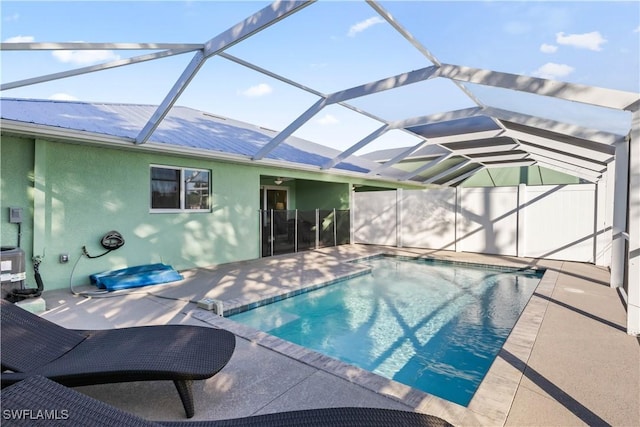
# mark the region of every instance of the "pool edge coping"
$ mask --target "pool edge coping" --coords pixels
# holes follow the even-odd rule
[[[537,286],[467,407],[449,401],[338,360],[226,318],[201,309],[194,309],[191,313],[193,317],[217,327],[227,329],[242,338],[319,370],[343,379],[398,402],[418,412],[423,412],[446,419],[454,425],[504,425],[521,381],[549,303],[544,297],[551,297],[560,273],[553,268],[532,266],[531,271],[545,270]],[[386,250],[364,256],[356,256],[341,263],[351,263],[382,256],[390,256],[411,259],[430,259],[461,265],[504,268],[518,271],[517,267],[468,261],[458,261],[432,255],[404,256]],[[324,287],[340,281],[368,273],[365,269],[359,272],[345,274],[324,282],[307,285],[262,299],[257,306]],[[228,310],[236,310],[240,305],[253,307],[256,302],[250,303],[234,302]]]

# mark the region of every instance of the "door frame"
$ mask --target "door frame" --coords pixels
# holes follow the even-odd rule
[[[286,194],[286,209],[290,211],[290,191],[289,187],[285,186],[269,185],[261,185],[260,190],[261,188],[261,193],[260,210],[266,210],[267,202],[267,190],[273,190],[284,191]]]

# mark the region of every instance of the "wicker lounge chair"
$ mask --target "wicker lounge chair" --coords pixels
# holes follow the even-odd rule
[[[42,377],[31,377],[2,390],[1,395],[3,426],[35,426],[42,425],[53,426],[57,425],[66,426],[71,425],[99,427],[103,426],[136,427],[158,426],[183,427],[281,426],[298,427],[350,427],[354,426],[379,427],[423,427],[427,426],[436,427],[451,426],[446,421],[433,416],[404,411],[369,408],[330,408],[284,412],[218,421],[156,422],[148,421],[123,411]]]
[[[108,330],[82,331],[67,329],[1,299],[1,343],[0,350],[2,370],[1,382],[3,388],[32,375],[44,376],[64,385],[73,386],[138,381],[172,380],[177,388],[188,418],[194,416],[194,404],[192,392],[192,381],[210,378],[217,373],[227,364],[235,349],[235,337],[231,332],[215,328],[181,325],[148,326]]]

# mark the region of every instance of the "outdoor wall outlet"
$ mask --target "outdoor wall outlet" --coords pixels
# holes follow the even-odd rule
[[[67,263],[69,260],[69,255],[67,253],[63,253],[59,255],[59,262],[62,263]]]

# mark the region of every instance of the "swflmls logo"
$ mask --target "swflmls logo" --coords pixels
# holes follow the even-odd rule
[[[2,413],[4,420],[65,420],[69,419],[69,411],[65,409],[59,410],[43,410],[21,409],[3,409]]]

